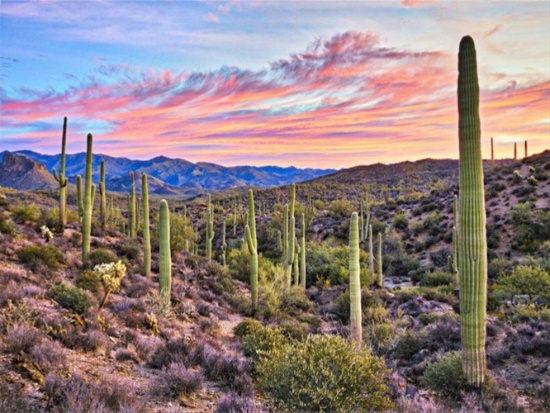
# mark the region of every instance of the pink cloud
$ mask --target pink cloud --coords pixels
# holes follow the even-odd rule
[[[211,12],[205,16],[205,20],[210,22],[219,23],[220,20],[219,19],[217,15]]]

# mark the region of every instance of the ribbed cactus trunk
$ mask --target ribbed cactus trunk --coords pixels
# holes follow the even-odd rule
[[[90,253],[90,242],[93,198],[92,189],[92,147],[93,139],[92,134],[87,134],[87,141],[86,163],[85,172],[85,183],[83,197],[83,208],[82,231],[82,259],[83,265],[87,265],[89,253]]]
[[[295,257],[295,248],[296,250],[295,241],[296,237],[295,228],[295,216],[294,218],[295,204],[296,188],[295,184],[292,183],[290,193],[290,203],[288,207],[288,212],[284,214],[285,216],[284,229],[287,236],[282,240],[286,243],[285,250],[285,258],[284,263],[286,278],[286,285],[287,289],[290,288],[292,280],[292,270]]]
[[[159,217],[159,286],[161,303],[165,309],[170,306],[171,282],[171,261],[170,238],[170,215],[167,201],[163,199],[160,204]]]
[[[100,166],[100,182],[99,186],[100,198],[100,225],[102,230],[105,230],[107,222],[107,199],[106,194],[105,171],[105,162],[106,161],[102,160]]]
[[[453,283],[455,291],[459,291],[460,287],[460,283],[458,265],[458,198],[456,194],[454,197],[453,219],[452,238],[453,246],[452,267]]]
[[[514,160],[517,160],[517,143],[514,143]]]
[[[143,215],[142,220],[143,227],[142,230],[143,234],[144,256],[144,269],[145,275],[149,280],[151,277],[151,252],[150,229],[149,207],[148,188],[148,180],[147,176],[144,172],[142,175],[142,211]]]
[[[380,231],[378,234],[377,256],[377,265],[378,269],[377,274],[377,283],[378,287],[383,288],[384,286],[383,266],[382,249],[382,235]]]
[[[295,253],[293,267],[294,285],[298,285],[299,283],[299,264],[300,246],[297,240],[295,242]]]
[[[524,142],[524,157],[527,158],[528,156],[528,142],[526,139]]]
[[[132,171],[130,175],[131,177],[131,191],[129,203],[129,235],[131,238],[135,238],[136,230],[136,196],[135,179],[134,174]]]
[[[458,96],[460,169],[459,224],[458,240],[459,244],[460,305],[463,369],[468,383],[479,388],[484,380],[486,372],[486,356],[485,352],[486,332],[487,278],[487,265],[486,222],[483,171],[481,149],[481,130],[479,112],[479,90],[475,47],[472,37],[466,36],[460,41],[459,56]]]
[[[374,268],[373,242],[372,227],[373,226],[369,224],[368,229],[368,238],[369,260],[369,281],[370,285],[373,285],[375,281]]]
[[[249,189],[249,218],[248,223],[245,227],[246,244],[250,254],[250,277],[251,295],[252,309],[255,314],[257,306],[258,296],[258,261],[257,242],[255,216],[255,209],[253,191]]]
[[[302,214],[302,234],[301,238],[300,257],[300,283],[303,289],[306,290],[306,243],[305,239],[306,229],[306,219],[304,214]]]
[[[67,119],[65,116],[63,124],[62,141],[61,160],[60,171],[58,176],[55,168],[52,170],[55,179],[59,184],[59,220],[58,225],[61,232],[63,231],[66,224],[66,213],[67,191],[66,164],[66,139],[67,123]]]
[[[362,196],[360,198],[360,204],[359,225],[359,237],[360,241],[364,241],[366,237],[365,233],[364,218],[364,200]]]
[[[359,228],[359,222],[358,215],[355,211],[351,216],[350,225],[349,247],[350,253],[349,269],[350,295],[350,333],[351,339],[357,348],[362,347],[362,320],[361,297],[360,272]]]
[[[280,230],[278,231],[277,232],[278,236],[277,241],[277,249],[280,253],[281,252],[283,251],[283,247],[282,234]]]

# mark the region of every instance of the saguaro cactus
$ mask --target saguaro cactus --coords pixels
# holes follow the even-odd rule
[[[211,197],[208,193],[208,198],[206,212],[206,256],[209,262],[211,260],[212,252],[212,243],[214,236],[214,228],[213,217],[214,215],[213,206],[211,203]]]
[[[67,119],[68,118],[64,117],[62,137],[62,141],[61,162],[59,176],[54,168],[52,172],[55,179],[59,184],[59,223],[58,223],[60,231],[64,231],[63,230],[66,224],[66,211],[67,189],[67,180],[65,175],[66,169],[66,139],[67,123]]]
[[[300,272],[299,266],[300,246],[296,238],[295,243],[295,254],[293,266],[294,284],[294,285],[298,285],[299,283],[299,270]]]
[[[129,235],[131,238],[135,238],[136,234],[136,192],[134,174],[133,172],[130,173],[131,179],[131,193],[129,203]]]
[[[170,215],[167,201],[163,199],[160,204],[159,217],[159,286],[161,303],[165,309],[170,306],[171,282],[171,261],[170,238]]]
[[[252,309],[254,313],[256,310],[258,298],[258,263],[257,240],[256,234],[255,211],[253,191],[249,189],[249,206],[248,223],[245,227],[246,244],[250,254],[250,279],[251,291]]]
[[[105,172],[105,162],[106,161],[102,160],[100,166],[100,182],[99,186],[100,200],[100,225],[102,230],[105,230],[106,225],[107,221],[107,200],[106,195]]]
[[[528,156],[528,142],[526,139],[524,142],[524,158],[527,158]]]
[[[453,245],[452,268],[453,280],[454,288],[457,292],[460,286],[458,266],[458,198],[456,194],[454,197],[453,218],[452,239]]]
[[[307,221],[304,214],[302,212],[302,234],[301,238],[300,257],[300,283],[305,291],[306,288],[306,243],[305,239],[306,229],[306,223]]]
[[[514,143],[514,160],[517,160],[517,143]]]
[[[295,199],[296,189],[295,184],[292,184],[290,192],[291,199],[289,205],[284,212],[284,224],[283,222],[284,230],[283,241],[285,244],[283,248],[284,250],[284,265],[286,277],[286,287],[289,289],[292,281],[292,269],[295,257],[295,219],[294,215],[295,205]]]
[[[148,180],[147,176],[144,172],[142,175],[142,211],[143,215],[142,220],[143,227],[142,230],[143,234],[144,254],[144,269],[145,275],[149,280],[151,276],[151,252],[150,229],[149,209],[148,186]]]
[[[378,287],[383,288],[384,286],[383,266],[382,255],[382,235],[380,231],[378,234],[377,256],[377,265],[378,269],[377,274],[377,283]]]
[[[91,221],[92,219],[92,204],[93,200],[92,189],[92,147],[93,139],[92,134],[87,134],[87,141],[86,163],[85,176],[85,184],[83,198],[83,208],[82,231],[82,261],[84,265],[87,265],[88,257],[90,250]]]
[[[484,183],[481,150],[481,130],[479,112],[479,90],[475,46],[472,38],[466,35],[460,42],[458,61],[458,93],[460,172],[459,186],[460,190],[459,203],[459,241],[460,307],[463,369],[468,383],[478,387],[482,385],[486,372],[486,358],[485,349],[486,333],[487,267],[486,220],[484,194]]]
[[[351,216],[350,227],[349,245],[350,253],[349,269],[350,295],[350,335],[357,348],[360,348],[362,344],[362,321],[361,298],[360,271],[359,229],[359,221],[357,212],[353,212]]]
[[[368,229],[368,238],[369,260],[369,281],[371,285],[374,284],[375,280],[374,271],[374,263],[373,246],[373,242],[372,237],[373,239],[372,230],[372,226],[373,225],[369,224]]]
[[[222,242],[221,247],[222,253],[221,255],[222,265],[225,269],[226,265],[226,255],[227,251],[226,234],[226,223],[225,218],[222,224]]]

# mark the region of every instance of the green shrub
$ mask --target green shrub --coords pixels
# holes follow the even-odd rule
[[[409,223],[408,216],[404,213],[400,213],[396,214],[393,222],[393,226],[398,230],[403,230],[407,228]]]
[[[35,245],[33,246],[27,246],[18,251],[18,255],[21,262],[28,265],[32,270],[36,270],[41,264],[51,269],[57,269],[64,260],[63,255],[55,246],[50,245],[46,246]]]
[[[97,304],[94,299],[90,298],[86,292],[80,288],[64,283],[60,283],[52,286],[48,292],[47,295],[58,303],[62,307],[69,309],[81,315],[85,314],[89,308]]]
[[[106,263],[114,263],[118,261],[118,258],[115,253],[114,253],[109,250],[102,248],[98,248],[89,253],[89,261],[92,268],[96,266],[96,265],[100,265]]]
[[[262,354],[270,352],[275,349],[285,345],[289,343],[289,339],[284,335],[279,327],[263,326],[253,326],[252,324],[248,326],[249,330],[248,333],[243,336],[241,340],[241,349],[244,355],[257,360]]]
[[[392,407],[384,377],[387,372],[382,361],[365,349],[357,350],[342,338],[335,336],[315,336],[303,342],[289,343],[274,347],[266,355],[262,356],[256,367],[259,387],[272,397],[277,407],[291,411],[342,412],[361,411],[382,411]]]
[[[125,244],[119,248],[118,252],[121,257],[125,257],[129,260],[134,260],[138,258],[140,249],[139,249],[137,245],[133,244]]]
[[[12,212],[16,221],[21,223],[30,222],[37,222],[41,216],[41,211],[37,205],[33,203],[26,205],[18,205],[13,208]]]
[[[339,199],[331,202],[328,207],[328,210],[332,216],[339,218],[348,218],[355,209],[353,205],[347,200],[343,199]]]
[[[233,328],[234,335],[241,338],[247,335],[252,334],[259,329],[263,328],[263,325],[257,320],[249,318],[246,318]]]
[[[513,300],[515,296],[522,295],[527,295],[529,304],[535,297],[540,297],[550,301],[550,274],[542,268],[538,266],[518,266],[513,270],[511,274],[499,278],[494,289],[494,294],[498,296],[503,296]]]
[[[13,236],[17,233],[16,229],[15,224],[5,215],[1,212],[0,213],[0,233]]]
[[[408,331],[401,337],[397,343],[395,350],[396,356],[403,359],[410,359],[420,351],[423,345],[423,336],[416,333],[414,334]]]
[[[50,228],[58,228],[59,222],[59,207],[56,207],[48,209],[42,211],[42,220],[44,224]],[[71,223],[78,222],[79,220],[78,212],[67,208],[66,211],[66,215],[67,223]]]
[[[455,351],[447,353],[438,361],[428,366],[420,379],[421,385],[427,387],[444,397],[458,400],[461,396],[461,392],[466,388],[466,380],[462,368],[462,362],[460,352]]]
[[[431,287],[435,287],[440,286],[449,285],[453,283],[453,278],[452,274],[439,270],[434,271],[426,273],[422,278],[420,282],[420,286]]]
[[[76,286],[83,289],[96,293],[100,290],[101,286],[101,282],[100,278],[98,274],[91,270],[85,270],[77,276],[76,281]]]

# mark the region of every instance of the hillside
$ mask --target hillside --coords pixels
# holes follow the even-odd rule
[[[213,260],[205,258],[205,203],[201,198],[190,202],[171,200],[172,289],[170,310],[162,307],[159,300],[158,196],[151,199],[152,279],[143,276],[143,241],[139,230],[136,240],[128,236],[127,179],[119,181],[124,194],[114,194],[106,231],[97,226],[99,199],[95,203],[91,259],[93,265],[121,260],[127,270],[120,289],[109,296],[105,308],[97,310],[104,293],[101,283],[81,263],[81,227],[76,210],[74,189],[69,187],[67,228],[48,242],[41,234],[41,226],[57,227],[57,191],[25,191],[0,188],[0,396],[1,412],[39,411],[174,412],[281,412],[281,400],[274,396],[288,374],[306,374],[301,386],[311,393],[318,390],[308,374],[323,374],[319,362],[342,370],[345,381],[339,392],[365,391],[365,382],[381,385],[379,390],[369,387],[368,404],[377,396],[380,404],[398,412],[545,412],[549,404],[550,294],[550,263],[548,259],[550,232],[550,151],[519,161],[506,163],[485,171],[489,265],[489,293],[487,331],[487,354],[490,383],[481,396],[465,391],[457,356],[460,349],[459,305],[447,257],[452,254],[452,216],[454,195],[457,191],[455,161],[423,161],[407,165],[417,172],[414,179],[403,178],[402,165],[361,167],[297,185],[297,232],[302,233],[301,212],[311,218],[306,224],[306,291],[298,286],[286,289],[281,253],[277,246],[277,233],[282,227],[282,204],[288,202],[288,187],[255,191],[260,288],[258,306],[253,322],[249,288],[249,252],[241,247],[248,198],[231,192],[215,193]],[[359,199],[368,183],[373,235],[382,234],[384,288],[368,286],[368,242],[361,242],[362,313],[365,345],[387,373],[358,369],[366,374],[357,384],[345,375],[356,369],[347,355],[356,353],[340,338],[349,336],[349,256],[348,241],[350,213],[359,210]],[[293,352],[291,368],[268,361],[310,345],[316,373],[306,373],[306,367]],[[534,293],[508,296],[505,279],[535,282]],[[222,222],[226,222],[227,267],[220,266]],[[330,343],[329,361],[315,343]]]
[[[161,182],[158,194],[177,193],[181,195],[189,194],[194,195],[206,191],[214,191],[245,186],[262,187],[273,187],[308,180],[334,172],[332,169],[302,169],[291,167],[286,168],[270,166],[264,167],[243,166],[231,167],[226,167],[210,163],[194,163],[181,159],[173,159],[163,156],[144,161],[94,154],[92,167],[94,181],[99,181],[100,161],[104,160],[107,173],[106,181],[107,189],[111,191],[119,191],[123,186],[120,182],[121,178],[128,176],[130,172],[139,173],[145,173]],[[83,176],[85,171],[85,153],[79,153],[66,155],[66,174],[70,182],[75,184],[77,175]],[[22,155],[33,161],[42,165],[48,171],[60,169],[60,155],[44,155],[31,151],[18,151],[14,154]],[[10,179],[0,180],[0,186],[10,187]],[[0,161],[11,152],[5,151],[0,153]],[[37,189],[20,186],[16,189]],[[3,175],[10,175],[12,171],[6,170]]]

